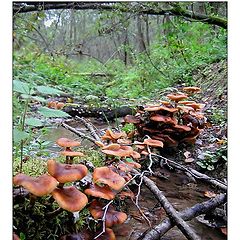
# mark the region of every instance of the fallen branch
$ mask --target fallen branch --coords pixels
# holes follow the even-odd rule
[[[145,176],[143,176],[143,181],[144,183],[150,190],[155,196],[161,204],[164,209],[168,215],[172,220],[172,222],[176,224],[177,226],[186,237],[187,239],[192,240],[200,240],[200,237],[196,235],[196,234],[188,225],[179,215],[172,205],[158,188],[152,180]]]
[[[166,161],[166,162],[169,166],[174,167],[178,169],[188,173],[194,177],[198,179],[212,184],[220,188],[225,191],[227,190],[227,184],[217,179],[212,178],[193,169],[188,167],[185,167],[178,163],[164,157],[160,155],[153,153],[150,154],[156,157],[160,158]]]
[[[87,134],[82,133],[78,131],[74,128],[63,122],[60,124],[65,128],[79,136],[92,142],[95,144],[95,139],[86,135]]]
[[[199,203],[178,213],[178,214],[183,220],[188,221],[202,214],[204,214],[208,212],[225,203],[226,203],[227,199],[227,198],[226,194],[220,194],[213,198],[203,203]],[[164,220],[159,224],[153,228],[142,238],[139,239],[143,240],[153,240],[158,239],[162,236],[174,226],[173,222],[168,218]]]
[[[86,121],[84,118],[76,116],[76,119],[82,123],[90,132],[90,133],[97,141],[101,141],[100,137],[95,130],[92,124]]]

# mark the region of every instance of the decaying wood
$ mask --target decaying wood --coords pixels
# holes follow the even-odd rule
[[[143,176],[143,181],[144,183],[150,190],[158,200],[159,201],[166,212],[171,219],[173,223],[175,223],[177,226],[186,237],[191,240],[200,240],[200,237],[196,235],[196,234],[189,226],[180,216],[171,204],[164,195],[158,188],[152,180],[145,176]]]
[[[205,202],[197,204],[178,213],[178,214],[183,220],[188,221],[202,214],[204,214],[208,212],[225,203],[226,203],[227,199],[227,195],[225,194],[220,194],[215,197]],[[168,218],[164,220],[159,224],[150,230],[141,240],[154,240],[158,239],[162,236],[174,226],[173,222]]]

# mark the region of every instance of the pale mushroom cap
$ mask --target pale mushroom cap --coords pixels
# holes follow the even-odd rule
[[[53,177],[46,174],[42,175],[38,177],[34,177],[28,176],[24,174],[20,173],[21,174],[17,174],[13,179],[13,183],[16,185],[21,185],[31,193],[35,195],[40,197],[46,195],[47,195],[53,191],[57,186],[58,184],[57,180]]]
[[[71,186],[69,187],[65,187],[61,189],[60,188],[56,188],[52,193],[53,198],[56,200],[60,207],[71,212],[76,212],[81,210],[85,207],[88,202],[88,199],[86,195],[75,188],[76,187]]]
[[[64,164],[58,163],[54,160],[52,159],[47,161],[47,166],[49,174],[58,180],[58,182],[63,183],[76,181],[81,179],[86,176],[88,171],[87,167],[82,164]]]
[[[82,144],[78,141],[76,141],[66,138],[59,138],[56,142],[59,146],[64,147],[76,147],[81,145]]]
[[[90,185],[90,187],[84,191],[85,194],[90,195],[96,197],[102,198],[107,200],[111,200],[115,198],[116,193],[111,190],[108,185],[106,185],[102,187],[101,187],[96,184],[92,184],[94,185]]]
[[[113,189],[118,191],[124,187],[125,181],[123,177],[122,177],[118,174],[114,172],[110,169],[107,167],[100,167],[95,169],[93,173],[93,181],[96,183],[100,183],[105,184],[112,188]]]

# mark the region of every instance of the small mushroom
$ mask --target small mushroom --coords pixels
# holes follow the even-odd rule
[[[101,187],[96,184],[91,184],[88,189],[85,190],[84,193],[91,196],[102,198],[107,200],[111,200],[115,198],[116,193],[112,191],[108,185],[103,186]]]
[[[168,94],[167,97],[171,100],[177,102],[178,102],[184,99],[188,98],[188,96],[184,94]]]
[[[103,140],[111,140],[112,142],[116,142],[117,140],[118,139],[127,135],[123,132],[116,132],[114,133],[111,129],[107,129],[105,133],[101,138]]]
[[[59,146],[64,147],[67,149],[65,150],[70,150],[72,146],[73,147],[76,147],[81,145],[82,144],[78,141],[76,141],[66,138],[59,138],[56,142]]]
[[[190,104],[186,104],[186,106],[191,107],[195,110],[202,109],[205,107],[205,104],[197,103],[188,103]]]
[[[66,156],[66,163],[68,164],[72,164],[73,162],[74,157],[81,157],[85,155],[81,152],[71,151],[63,151],[62,150],[61,155]]]
[[[183,132],[181,131],[186,131],[187,132],[191,131],[191,127],[190,127],[183,125],[174,125],[173,128],[177,130]]]
[[[131,153],[131,157],[135,159],[137,159],[141,158],[141,156],[138,152],[134,151]]]
[[[57,188],[51,193],[54,199],[56,200],[60,207],[68,211],[72,212],[76,212],[81,210],[85,207],[88,202],[88,199],[86,195],[75,188],[76,187],[71,186],[69,187],[65,187],[61,189],[59,188]]]
[[[102,184],[106,184],[107,185],[113,189],[118,191],[124,187],[125,182],[124,178],[123,178],[118,174],[114,172],[110,169],[107,167],[100,167],[95,169],[93,173],[93,181],[98,184],[98,183]]]
[[[50,175],[57,179],[59,183],[63,183],[76,181],[81,179],[86,176],[88,171],[87,167],[82,164],[73,164],[71,165],[67,164],[63,164],[59,163],[52,159],[50,159],[49,161],[48,159],[47,165],[48,171]]]
[[[157,106],[149,106],[145,108],[144,109],[144,110],[149,112],[156,111],[164,111],[172,113],[176,112],[179,110],[176,108],[170,108],[163,106],[159,106],[159,105]]]
[[[46,195],[47,195],[53,191],[57,186],[58,183],[56,179],[53,177],[46,174],[42,175],[38,177],[34,177],[28,176],[24,174],[20,173],[21,174],[17,174],[13,179],[14,186],[15,185],[21,185],[31,193],[36,196],[40,197]]]
[[[188,93],[197,93],[201,92],[201,88],[197,87],[184,87],[183,90],[184,91]]]
[[[113,206],[110,205],[105,216],[105,222],[107,227],[112,227],[112,226],[117,224],[121,224],[125,222],[127,218],[127,215],[123,212],[119,212],[115,210]],[[90,204],[89,210],[94,219],[99,219],[103,217],[104,211],[102,210],[103,206],[99,201],[95,200]]]
[[[93,239],[100,240],[116,240],[116,237],[112,229],[108,228],[106,228],[104,233],[99,236],[99,237]]]

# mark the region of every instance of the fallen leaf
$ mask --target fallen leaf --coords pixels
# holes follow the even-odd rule
[[[216,197],[216,194],[214,192],[210,191],[205,191],[204,196],[209,197],[207,198],[212,198]]]
[[[219,145],[223,145],[226,141],[227,140],[221,139],[219,140],[218,138],[217,144]]]

